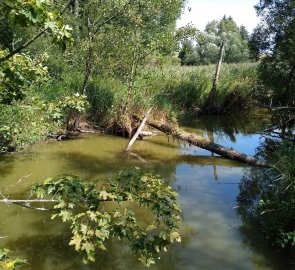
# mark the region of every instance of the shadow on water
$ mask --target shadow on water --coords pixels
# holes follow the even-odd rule
[[[88,265],[84,265],[79,254],[74,251],[74,247],[68,244],[71,238],[69,227],[68,223],[62,223],[58,220],[51,220],[49,212],[36,213],[27,209],[23,210],[14,207],[11,212],[11,215],[21,211],[22,216],[26,216],[30,221],[25,224],[27,230],[25,234],[18,235],[12,239],[10,237],[6,240],[5,247],[13,251],[13,256],[25,258],[29,262],[29,266],[24,266],[19,269],[26,270],[50,270],[54,269],[63,270],[87,270],[123,270],[132,269],[143,270],[147,268],[140,263],[136,257],[123,242],[115,240],[110,240],[106,242],[107,251],[97,251],[96,258],[96,262]],[[181,256],[182,249],[190,243],[192,229],[185,227],[182,231],[184,240],[182,244],[172,246],[167,253],[160,254],[162,258],[156,264],[148,269],[163,270],[169,269],[174,270],[178,270],[182,269],[183,262]],[[32,235],[29,228],[34,228],[34,232]]]
[[[271,264],[275,270],[285,269],[291,270],[295,270],[295,254],[291,254],[295,249],[291,249],[287,251],[278,250],[273,247],[268,246],[263,236],[260,220],[255,211],[255,207],[260,199],[261,191],[269,186],[270,182],[268,182],[270,178],[269,169],[261,168],[249,168],[245,170],[239,185],[239,193],[237,197],[238,206],[237,211],[238,214],[241,218],[243,223],[240,227],[240,231],[243,237],[243,243],[256,252],[263,255]]]
[[[15,165],[15,157],[12,155],[0,155],[0,175],[3,176],[9,175],[13,169]]]
[[[10,242],[8,248],[13,249],[15,254],[21,253],[30,263],[34,267],[26,266],[19,268],[25,270],[29,269],[40,270],[51,270],[53,269],[64,270],[123,270],[132,269],[143,270],[147,268],[141,264],[124,244],[117,241],[109,241],[106,245],[108,251],[97,251],[96,256],[96,262],[87,265],[83,264],[80,255],[73,250],[75,249],[67,244],[70,238],[70,234],[51,235],[41,234],[27,237],[25,236],[19,238],[15,241]],[[182,262],[179,254],[181,251],[180,247],[173,247],[165,256],[158,261],[156,266],[152,266],[148,269],[167,270],[165,269],[178,270],[182,269]]]

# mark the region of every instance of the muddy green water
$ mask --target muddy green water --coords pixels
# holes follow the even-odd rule
[[[155,170],[179,192],[179,199],[182,209],[182,218],[181,232],[184,242],[173,246],[150,270],[180,270],[239,269],[246,270],[286,269],[279,257],[271,254],[261,243],[258,235],[248,233],[247,226],[238,215],[236,209],[236,197],[239,193],[239,183],[247,168],[244,164],[212,156],[211,153],[164,136],[158,136],[139,141],[134,145],[133,152],[140,156],[132,155],[126,156],[121,153],[129,140],[121,138],[103,135],[82,136],[70,141],[52,143],[36,147],[22,153],[0,157],[0,189],[11,198],[19,198],[27,196],[27,190],[31,185],[48,177],[63,173],[71,173],[89,179],[110,177],[122,169],[136,166],[149,167]],[[70,236],[67,225],[55,220],[50,220],[50,212],[37,212],[12,205],[8,207],[2,204],[0,208],[0,237],[8,236],[4,239],[0,239],[0,248],[5,247],[14,251],[13,255],[29,260],[30,265],[21,269],[44,270],[74,270],[78,269],[97,270],[109,270],[145,269],[123,244],[115,241],[108,242],[108,252],[98,252],[96,264],[83,265],[73,247],[67,246]],[[192,132],[204,134],[219,143],[235,148],[248,154],[253,154],[261,139],[258,133],[267,125],[267,116],[259,114],[249,119],[224,117],[220,118],[205,118],[183,122],[183,127]],[[144,209],[142,215],[143,219],[145,215]]]

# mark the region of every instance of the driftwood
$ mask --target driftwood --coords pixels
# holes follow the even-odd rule
[[[150,114],[152,109],[150,108],[145,115],[145,116],[136,132],[130,141],[128,145],[125,150],[125,152],[131,151],[130,150],[131,148],[134,143],[138,137],[141,133]]]
[[[144,137],[148,136],[152,136],[155,135],[153,132],[149,131],[141,131],[139,135],[140,135]]]
[[[60,141],[69,139],[68,134],[48,134],[47,137],[53,139]]]
[[[212,142],[204,137],[189,133],[184,131],[179,128],[172,127],[155,121],[150,121],[146,123],[152,127],[176,138],[187,142],[192,145],[194,145],[204,149],[228,159],[240,161],[246,163],[250,165],[259,166],[269,166],[265,162],[232,149]]]
[[[295,111],[295,107],[286,106],[284,107],[268,107],[273,111]]]
[[[81,133],[96,133],[96,131],[92,130],[88,130],[77,128],[76,130]]]

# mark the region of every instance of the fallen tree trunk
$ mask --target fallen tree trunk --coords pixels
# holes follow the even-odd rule
[[[227,147],[211,142],[207,139],[201,136],[185,132],[179,128],[172,127],[155,121],[148,121],[147,124],[152,127],[176,138],[187,142],[192,145],[194,145],[211,152],[219,155],[225,158],[240,161],[246,163],[250,165],[259,166],[269,166],[263,161],[259,160],[255,158],[239,152]]]
[[[152,108],[150,108],[147,112],[139,127],[134,135],[130,141],[128,145],[125,150],[125,152],[131,151],[130,150],[132,146],[135,142],[138,137],[142,131],[142,129],[143,129],[148,118],[151,112]]]

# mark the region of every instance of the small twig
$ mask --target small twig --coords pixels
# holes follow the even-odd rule
[[[13,202],[13,204],[26,208],[34,210],[43,211],[53,211],[56,209],[52,208],[43,208],[45,207],[40,208],[34,207],[29,204],[23,204],[21,203]]]
[[[43,199],[25,200],[10,199],[4,198],[6,199],[0,200],[1,203],[9,204],[18,203],[51,203],[49,202],[53,203],[57,203],[60,201],[56,200],[52,200],[54,199],[49,200]]]
[[[7,185],[5,189],[12,188],[19,184],[20,183],[25,179],[29,178],[32,174],[31,172],[31,174],[21,177],[16,183],[8,186]]]
[[[9,199],[3,196],[3,194],[0,194],[4,199],[2,200],[0,200],[0,203],[4,203],[7,205],[14,204],[25,208],[42,211],[52,211],[56,209],[52,208],[48,208],[42,207],[40,208],[31,206],[32,203],[57,203],[61,202],[59,200],[51,199],[31,199],[33,200],[28,199],[24,200],[18,199]],[[117,200],[110,199],[107,199],[103,200],[98,200],[101,202],[114,202]],[[87,200],[86,200],[83,202],[87,202]]]

